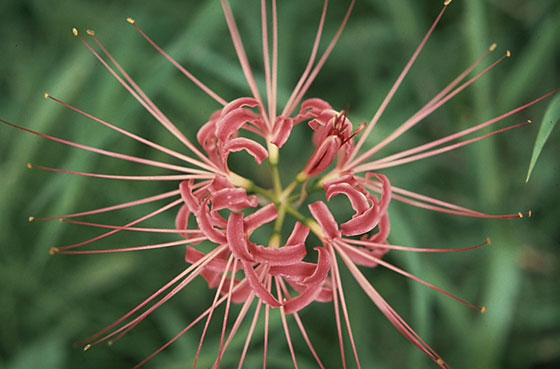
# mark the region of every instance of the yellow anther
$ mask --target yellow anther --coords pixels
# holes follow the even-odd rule
[[[133,18],[129,17],[128,19],[127,17],[127,22],[129,22],[131,24],[135,24],[135,20]]]
[[[488,245],[491,245],[492,243],[492,241],[490,237],[489,238],[488,236],[486,241]]]
[[[50,94],[47,92],[44,93],[44,98],[47,99],[50,97]]]
[[[76,28],[72,28],[72,32],[74,36],[78,36],[79,34],[78,30]]]
[[[490,46],[489,51],[493,51],[497,48],[497,44],[495,43],[494,43]]]
[[[86,33],[91,36],[95,36],[95,32],[92,30],[88,30],[90,29],[86,30]]]
[[[480,308],[482,309],[479,311],[483,314],[485,314],[487,312],[487,308],[484,306]]]
[[[60,249],[56,247],[52,247],[49,251],[49,254],[52,255],[56,254],[60,252]]]
[[[444,6],[448,6],[452,1],[453,0],[445,0],[444,2]]]
[[[108,346],[112,346],[113,345],[113,341],[111,340],[110,339],[107,343]]]
[[[519,218],[523,218],[524,217],[523,213],[519,212],[518,213]]]
[[[532,217],[532,210],[529,210],[528,213],[528,217]]]
[[[33,222],[35,219],[35,217],[31,216],[29,218],[28,216],[28,221],[31,222]]]
[[[532,124],[533,123],[532,120],[527,120],[528,125],[529,124]]]
[[[87,351],[88,350],[92,347],[91,344],[88,344],[84,346],[83,351]]]
[[[442,358],[438,358],[437,363],[439,365],[443,365],[444,363],[443,359]]]
[[[510,50],[507,50],[506,53],[506,57],[509,57],[507,58],[511,57],[511,53]]]
[[[27,163],[27,165],[26,165],[28,169],[32,169],[32,164],[31,163]]]

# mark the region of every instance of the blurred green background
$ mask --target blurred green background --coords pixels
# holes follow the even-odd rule
[[[384,171],[395,185],[489,213],[508,213],[533,209],[533,219],[504,221],[458,218],[392,203],[392,243],[423,247],[467,247],[492,236],[493,245],[473,252],[449,255],[413,255],[391,252],[387,260],[469,301],[489,307],[485,316],[425,287],[381,268],[366,273],[376,288],[454,368],[560,368],[560,243],[559,130],[554,131],[538,162],[530,183],[524,181],[538,127],[550,99],[506,121],[501,126],[530,119],[538,123],[448,154]],[[29,223],[26,217],[60,215],[129,201],[176,188],[177,183],[139,183],[90,179],[25,169],[26,162],[73,170],[141,175],[164,172],[88,153],[0,126],[0,253],[0,322],[0,366],[8,368],[129,368],[176,334],[213,299],[204,282],[195,282],[118,343],[84,352],[76,343],[115,320],[185,268],[183,247],[142,253],[90,256],[49,256],[48,249],[97,236],[98,231],[57,222]],[[201,92],[152,49],[124,20],[132,15],[150,36],[226,100],[249,94],[234,54],[218,0],[141,2],[133,1],[7,0],[0,2],[0,117],[28,128],[100,148],[167,161],[165,157],[43,98],[45,91],[103,119],[180,151],[182,147],[123,89],[70,32],[72,27],[94,29],[101,41],[189,138],[219,106]],[[417,110],[496,41],[499,45],[493,59],[509,48],[514,56],[387,149],[386,154],[420,144],[494,117],[560,86],[560,3],[555,0],[455,0],[370,140],[376,142]],[[440,9],[441,1],[390,0],[360,0],[338,45],[307,97],[323,97],[338,109],[348,108],[354,125],[369,120]],[[351,277],[345,274],[345,289],[363,368],[432,368],[436,365],[405,340],[372,304]],[[285,100],[307,61],[322,4],[318,0],[280,2],[280,102]],[[340,368],[332,306],[316,304],[300,314],[327,367]],[[262,68],[258,2],[232,2],[256,76],[262,81]],[[156,358],[147,368],[183,368],[191,365],[202,327],[198,327]],[[273,320],[269,368],[292,367],[278,319]],[[110,248],[161,242],[175,237],[128,233],[103,240],[93,247]],[[309,132],[301,128],[283,152],[284,166],[308,154]],[[153,205],[91,219],[110,224],[123,224],[157,207]],[[218,349],[220,324],[214,324],[199,366],[209,368]],[[326,40],[333,35],[349,2],[332,1],[327,21]],[[235,367],[244,341],[242,331],[226,356],[223,367]],[[245,367],[261,367],[262,337],[259,333]],[[295,339],[301,367],[314,367],[313,359],[299,337]],[[153,220],[151,225],[169,228],[176,214],[168,213]]]

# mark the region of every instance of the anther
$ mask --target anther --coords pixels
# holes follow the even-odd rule
[[[50,94],[47,92],[44,93],[44,98],[47,99],[50,97]]]
[[[444,363],[443,359],[439,358],[437,360],[437,364],[439,365],[443,365]],[[451,2],[451,0],[447,0],[450,2]]]
[[[74,36],[78,36],[79,34],[78,30],[76,28],[72,28],[72,32]]]
[[[32,169],[32,164],[31,163],[27,163],[26,165],[28,169]]]
[[[445,0],[444,2],[444,6],[448,6],[452,1],[453,0]]]
[[[528,213],[528,217],[532,217],[532,210],[529,210]]]
[[[497,48],[497,44],[495,43],[494,43],[489,47],[489,51],[493,51]]]
[[[135,20],[133,18],[129,17],[128,19],[127,17],[127,22],[131,24],[135,24]]]
[[[524,217],[523,213],[519,212],[518,213],[519,218],[523,218]]]
[[[49,251],[49,254],[52,255],[56,254],[60,252],[60,249],[56,247],[52,247]]]
[[[112,346],[113,345],[113,341],[111,340],[110,339],[107,343],[108,346]]]
[[[88,344],[84,346],[83,351],[87,351],[88,350],[92,347],[91,344]]]
[[[529,124],[532,124],[533,123],[532,120],[527,120],[528,125]]]
[[[484,314],[487,312],[487,308],[484,306],[482,306],[480,310],[481,313]]]
[[[28,216],[28,221],[31,222],[33,222],[35,219],[35,217],[31,216],[29,218]]]
[[[490,237],[487,237],[486,241],[488,245],[491,245],[492,243],[492,241]]]
[[[92,30],[88,30],[90,29],[86,30],[86,33],[91,36],[95,36],[95,32]]]
[[[511,53],[510,50],[507,50],[506,53],[506,57],[509,57],[507,58],[511,57]]]

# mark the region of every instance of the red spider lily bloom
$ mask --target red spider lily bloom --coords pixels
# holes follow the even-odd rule
[[[288,321],[294,321],[319,367],[324,366],[309,337],[298,313],[316,302],[333,304],[342,367],[346,368],[344,334],[348,336],[356,365],[360,368],[359,345],[354,339],[339,267],[341,261],[373,303],[403,335],[442,368],[450,367],[384,299],[360,269],[381,266],[425,285],[474,309],[484,312],[485,308],[471,304],[385,261],[382,257],[390,251],[438,253],[471,251],[490,242],[463,249],[429,249],[393,245],[387,241],[391,227],[389,209],[392,199],[441,213],[470,217],[512,219],[531,214],[489,215],[394,186],[380,170],[437,155],[530,123],[525,122],[462,141],[457,140],[499,122],[554,94],[557,90],[490,120],[428,143],[379,159],[377,153],[510,56],[508,52],[475,76],[467,78],[496,49],[495,45],[417,112],[374,147],[366,148],[365,143],[448,7],[450,0],[445,1],[443,8],[371,120],[355,127],[345,114],[319,98],[303,99],[340,37],[354,5],[352,1],[335,35],[319,59],[318,52],[328,6],[325,0],[309,61],[286,104],[280,112],[277,105],[277,58],[278,26],[276,1],[272,0],[271,10],[266,0],[261,1],[264,72],[266,83],[266,101],[259,90],[228,0],[221,0],[228,28],[251,94],[228,102],[180,65],[141,30],[132,18],[127,20],[154,48],[221,106],[199,130],[195,141],[185,137],[105,48],[93,31],[87,31],[91,43],[74,28],[73,33],[118,81],[153,117],[191,152],[190,156],[172,150],[96,117],[47,94],[48,98],[142,144],[182,161],[184,165],[175,165],[95,148],[4,123],[44,138],[110,157],[169,170],[177,174],[145,177],[81,172],[28,165],[38,169],[108,179],[177,182],[176,190],[109,207],[61,216],[29,220],[59,220],[108,230],[97,237],[70,245],[52,248],[50,252],[61,254],[85,254],[139,251],[186,245],[185,270],[119,319],[87,340],[86,349],[105,341],[116,342],[200,275],[216,293],[211,305],[172,339],[136,366],[141,366],[199,323],[205,321],[193,367],[197,365],[209,325],[218,307],[225,304],[220,344],[214,367],[218,368],[233,338],[253,307],[253,316],[239,362],[242,367],[263,309],[265,322],[263,366],[267,365],[270,309],[279,311],[294,367],[299,367]],[[296,177],[286,181],[279,168],[281,150],[290,137],[295,126],[304,123],[313,130],[313,151]],[[179,240],[158,244],[103,250],[82,248],[122,231],[174,233]],[[121,225],[100,224],[74,220],[80,217],[107,212],[163,200],[169,202],[157,210]],[[231,153],[245,151],[265,170],[270,170],[271,189],[231,170],[228,164]],[[174,228],[165,229],[138,227],[140,223],[172,209],[177,212]],[[344,196],[355,214],[339,224],[328,204],[335,196]],[[231,303],[241,305],[233,325],[228,328]],[[257,244],[255,231],[269,233],[266,244]],[[323,194],[322,200],[305,203],[310,193]],[[268,12],[272,12],[272,38],[269,34]],[[201,245],[213,246],[204,252]]]

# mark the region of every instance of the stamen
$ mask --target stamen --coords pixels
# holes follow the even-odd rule
[[[507,127],[466,141],[446,146],[442,148],[436,149],[401,159],[388,162],[380,162],[376,161],[360,165],[355,168],[355,172],[358,173],[366,171],[373,171],[405,164],[410,162],[419,160],[441,154],[479,141],[492,136],[500,134],[513,129],[531,124],[527,121],[522,123]]]
[[[342,241],[336,241],[335,246],[340,253],[340,248],[344,248],[348,249],[354,253],[356,253],[363,257],[381,265],[386,268],[422,284],[436,291],[441,293],[446,296],[461,303],[470,308],[481,311],[482,307],[472,304],[453,295],[432,284],[401,269],[387,262],[382,259],[378,258],[359,249],[351,246]]]
[[[29,220],[32,221],[43,221],[58,220],[78,217],[91,215],[113,211],[145,204],[148,203],[171,197],[176,196],[180,194],[180,190],[174,190],[172,191],[142,199],[124,203],[107,207],[94,210],[88,211],[72,214],[60,216],[47,218],[40,218],[30,217]]]
[[[201,153],[181,131],[161,112],[145,94],[140,95],[136,90],[136,88],[141,91],[135,83],[130,85],[121,78],[108,64],[91,46],[83,37],[79,36],[80,40],[88,49],[118,81],[150,114],[181,142],[195,154],[212,168],[218,169],[205,155]],[[103,49],[110,59],[114,60],[104,48]],[[126,78],[129,74],[123,73]],[[120,69],[124,70],[120,66],[116,69]],[[114,62],[116,66],[119,63]],[[127,80],[131,80],[129,76]],[[102,45],[99,42],[98,45]]]
[[[145,39],[163,56],[176,67],[179,71],[193,82],[197,86],[201,89],[208,95],[224,107],[228,103],[207,86],[199,80],[185,68],[181,65],[161,48],[139,28],[136,22],[133,18],[127,18],[127,22],[133,25],[140,35]]]
[[[358,152],[379,120],[398,89],[422,50],[445,12],[448,4],[444,3],[444,6],[422,41],[415,51],[407,64],[397,79],[388,93],[372,119],[369,123],[363,135],[362,135],[355,148],[349,157],[348,162],[350,163]]]
[[[355,4],[355,0],[352,1],[338,30],[320,59],[317,64],[300,90],[297,94],[291,106],[284,109],[283,115],[286,116],[290,115],[303,98],[303,97],[313,82],[325,63],[327,59],[337,43],[347,23],[353,8]]]

